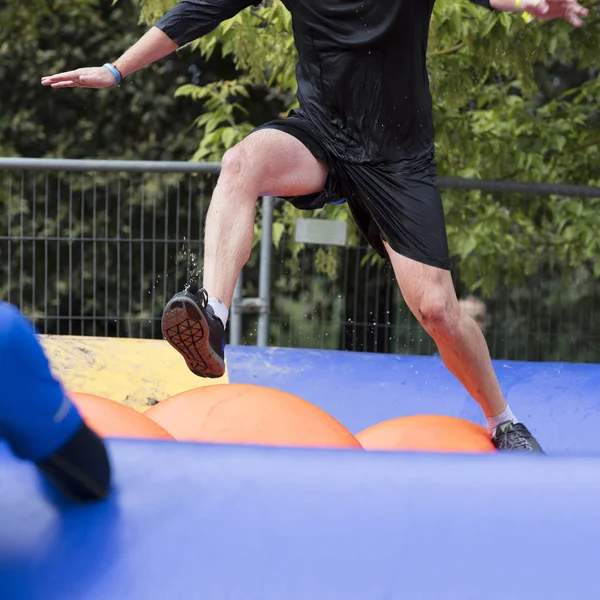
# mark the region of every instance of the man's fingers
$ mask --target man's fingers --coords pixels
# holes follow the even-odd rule
[[[524,5],[526,11],[538,17],[547,14],[551,9],[551,5],[553,8],[556,4],[556,0],[535,0],[534,2]]]
[[[77,85],[76,81],[71,80],[67,80],[65,81],[60,81],[52,83],[51,82],[51,87],[54,88],[65,88],[76,87]]]
[[[589,11],[577,3],[576,4],[565,6],[563,18],[570,24],[575,27],[580,27],[584,24],[582,18],[586,17]]]
[[[584,7],[576,0],[547,0],[549,7],[552,12],[557,11],[555,12],[565,11],[563,12],[573,11],[582,16],[587,16],[589,11]]]
[[[54,83],[64,81],[72,81],[77,79],[79,75],[79,71],[71,71],[43,77],[42,82]]]
[[[572,9],[567,11],[567,20],[572,26],[576,27],[580,27],[583,25],[583,21],[579,18],[578,13],[578,11]]]
[[[42,85],[56,88],[69,87],[105,88],[115,84],[116,80],[114,75],[107,70],[101,67],[96,68],[84,68],[73,71],[61,73],[54,75],[43,77],[41,81]]]
[[[549,3],[543,0],[539,3],[538,8],[541,14],[546,14],[550,9]]]
[[[589,11],[579,4],[578,0],[540,0],[531,11],[542,23],[556,19],[561,19],[569,23],[574,27],[579,28],[584,24],[583,19],[588,15]]]
[[[41,81],[42,85],[49,86],[53,88],[87,87],[90,77],[84,74],[81,69],[78,70],[61,73],[55,75],[43,77]]]

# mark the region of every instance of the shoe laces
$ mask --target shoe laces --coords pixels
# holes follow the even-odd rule
[[[184,288],[185,292],[192,294],[196,297],[201,308],[205,309],[208,304],[208,295],[207,291],[203,288],[198,289],[194,292],[191,284],[188,283]]]
[[[532,446],[527,439],[519,429],[512,428],[502,434],[505,438],[506,446],[512,449],[532,450]]]

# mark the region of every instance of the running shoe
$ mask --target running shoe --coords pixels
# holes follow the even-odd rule
[[[162,332],[164,337],[183,357],[189,369],[197,376],[208,378],[217,378],[222,376],[225,372],[224,350],[225,346],[225,327],[208,303],[208,295],[204,289],[200,289],[194,293],[187,290],[175,294],[165,307],[162,318]]]
[[[507,421],[498,425],[492,441],[498,450],[507,451],[532,452],[543,452],[539,444],[530,432],[523,424]]]

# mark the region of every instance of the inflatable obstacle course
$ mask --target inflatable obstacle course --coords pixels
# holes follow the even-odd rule
[[[43,343],[50,357],[54,369],[69,390],[93,394],[112,399],[144,412],[151,406],[171,396],[199,387],[228,383],[258,385],[289,393],[322,409],[355,435],[377,423],[413,415],[435,415],[455,417],[483,425],[484,419],[478,406],[437,357],[360,353],[280,348],[228,347],[226,351],[227,372],[223,378],[206,381],[190,373],[179,355],[165,341],[42,336]],[[517,416],[525,422],[548,453],[600,453],[600,365],[586,364],[493,361],[503,391]]]
[[[279,349],[228,348],[228,378],[209,382],[178,375],[186,369],[178,354],[165,347],[166,371],[154,349],[144,362],[132,351],[110,350],[113,360],[101,356],[106,347],[150,347],[156,342],[80,340],[87,351],[64,352],[58,360],[46,338],[45,344],[54,366],[86,417],[104,425],[116,479],[109,499],[93,506],[71,506],[46,487],[33,467],[0,450],[0,597],[14,600],[208,598],[212,600],[292,600],[405,599],[416,600],[597,599],[600,593],[595,571],[600,524],[599,388],[600,368],[596,365],[495,363],[501,384],[518,415],[529,424],[550,456],[509,455],[491,451],[478,408],[436,358]],[[112,366],[130,377],[112,377]]]
[[[429,454],[264,447],[135,440],[111,440],[108,445],[116,472],[112,497],[96,506],[82,507],[50,502],[33,468],[0,453],[0,573],[2,597],[14,600],[145,600],[203,598],[214,600],[370,600],[557,599],[598,600],[596,568],[600,527],[600,460],[596,458]],[[497,579],[499,565],[510,577]]]
[[[249,444],[289,447],[293,446],[319,448],[325,447],[438,452],[486,452],[495,451],[486,430],[472,422],[453,417],[430,415],[399,417],[371,426],[355,436],[338,421],[318,406],[290,393],[264,385],[228,383],[228,376],[215,380],[198,378],[189,372],[175,352],[163,342],[126,339],[78,338],[47,338],[44,343],[55,373],[60,377],[88,424],[104,437],[158,439],[162,438],[210,443]],[[195,387],[166,396],[169,392],[191,383]],[[140,372],[144,365],[150,367],[142,378],[130,376]]]

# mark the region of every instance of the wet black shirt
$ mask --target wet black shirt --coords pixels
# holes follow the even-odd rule
[[[432,106],[426,62],[426,54],[431,14],[435,0],[282,0],[291,13],[295,41],[299,56],[297,68],[298,96],[301,112],[324,138],[324,142],[334,153],[352,161],[391,161],[418,156],[432,149],[434,136]],[[156,25],[180,46],[213,30],[218,24],[257,2],[252,0],[182,0]],[[471,0],[476,3],[489,8],[489,0]],[[269,35],[267,27],[262,35]]]

